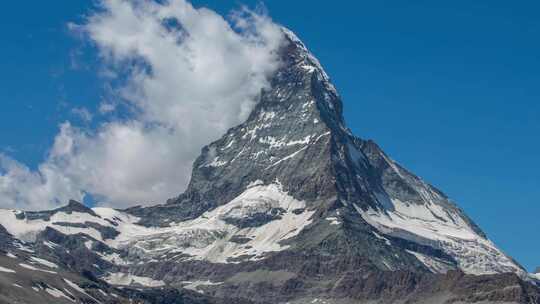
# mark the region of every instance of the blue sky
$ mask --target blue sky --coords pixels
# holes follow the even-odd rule
[[[530,1],[511,2],[505,1],[458,1],[437,4],[427,1],[342,1],[267,1],[265,5],[273,19],[295,31],[321,61],[343,97],[346,119],[353,132],[361,137],[374,139],[395,159],[448,194],[475,220],[500,247],[530,269],[540,265],[539,217],[540,135],[540,21],[537,17],[540,4]],[[90,7],[89,1],[73,0],[60,3],[36,1],[29,10],[27,4],[11,0],[0,13],[2,87],[0,91],[0,150],[33,168],[43,160],[57,133],[59,124],[66,120],[86,124],[71,110],[81,106],[95,112],[108,89],[100,77],[95,50],[67,29],[67,22],[79,22]],[[243,3],[253,6],[260,1],[217,1],[194,1],[194,5],[205,5],[223,14]]]

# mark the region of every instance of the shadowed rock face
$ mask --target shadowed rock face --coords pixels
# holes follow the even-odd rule
[[[0,250],[6,250],[11,247],[13,242],[13,238],[11,234],[0,224]]]
[[[518,264],[501,252],[467,216],[439,190],[428,184],[389,158],[375,142],[356,137],[345,126],[340,97],[321,66],[294,34],[284,29],[285,42],[280,51],[282,66],[271,78],[270,86],[261,92],[260,100],[246,122],[229,130],[223,137],[203,148],[193,167],[192,178],[186,191],[163,205],[131,208],[123,211],[104,208],[90,209],[73,201],[66,207],[50,211],[17,213],[14,220],[39,222],[31,254],[55,262],[62,270],[89,277],[100,284],[124,284],[132,287],[123,289],[122,297],[148,303],[427,303],[538,303],[539,290],[525,279],[525,272]],[[6,225],[5,236],[21,227],[15,225]],[[81,220],[72,220],[75,213]]]

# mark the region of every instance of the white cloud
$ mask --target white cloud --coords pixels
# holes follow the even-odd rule
[[[114,111],[116,107],[114,103],[109,102],[105,101],[102,101],[99,106],[99,112],[102,114],[106,114]]]
[[[92,120],[93,116],[89,110],[87,108],[83,107],[77,107],[72,109],[72,114],[76,116],[80,119],[85,122],[89,122]]]
[[[70,199],[82,199],[84,194],[75,184],[55,168],[54,164],[45,163],[39,166],[38,170],[33,172],[27,167],[0,153],[0,206],[3,208],[19,208],[33,210],[49,209],[65,203]]]
[[[219,137],[229,128],[242,122],[250,112],[261,89],[267,85],[267,78],[279,65],[276,52],[282,41],[282,32],[269,18],[244,10],[234,13],[229,21],[209,9],[195,7],[183,0],[171,0],[162,4],[152,1],[102,0],[100,9],[88,18],[87,23],[76,27],[97,46],[109,75],[123,75],[124,85],[115,89],[120,98],[113,103],[101,104],[99,108],[102,113],[115,111],[117,103],[121,102],[130,109],[132,114],[128,119],[106,121],[96,130],[84,130],[67,123],[63,124],[46,161],[34,172],[4,156],[0,166],[0,205],[28,209],[57,205],[72,197],[81,198],[85,192],[102,198],[106,204],[118,207],[161,202],[180,193],[187,184],[193,160],[199,153],[202,146]]]

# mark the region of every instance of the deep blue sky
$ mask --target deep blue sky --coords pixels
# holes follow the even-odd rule
[[[500,247],[530,269],[540,265],[540,203],[540,140],[540,20],[538,16],[540,4],[536,1],[452,1],[447,3],[430,1],[297,1],[269,1],[265,3],[273,19],[295,31],[319,59],[333,79],[344,100],[346,120],[356,135],[376,140],[394,159],[447,193],[475,220]],[[95,110],[105,89],[96,74],[96,61],[94,51],[68,32],[65,23],[79,20],[91,5],[87,0],[60,1],[8,2],[0,12],[0,65],[2,73],[0,91],[0,150],[31,166],[36,166],[44,157],[57,131],[58,124],[67,119],[76,119],[70,112],[71,108],[82,105]],[[253,5],[260,1],[216,1],[194,1],[224,13],[241,3]]]

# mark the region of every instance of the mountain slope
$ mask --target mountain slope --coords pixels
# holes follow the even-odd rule
[[[108,208],[87,208],[75,202],[57,210],[40,212],[0,210],[0,223],[12,240],[44,249],[35,253],[37,258],[54,258],[60,268],[75,274],[88,273],[112,285],[137,286],[151,293],[164,288],[195,291],[213,297],[205,300],[225,299],[230,302],[251,301],[258,303],[303,303],[318,300],[327,303],[354,303],[366,300],[383,303],[422,302],[428,303],[500,301],[518,303],[537,303],[538,289],[526,281],[527,275],[521,266],[497,248],[464,212],[439,191],[391,160],[374,142],[356,137],[347,129],[342,114],[343,108],[339,95],[317,60],[293,33],[284,29],[285,42],[280,51],[281,67],[271,79],[271,86],[262,92],[260,100],[246,122],[229,130],[223,137],[203,148],[194,165],[190,184],[184,193],[162,205],[116,210]]]

